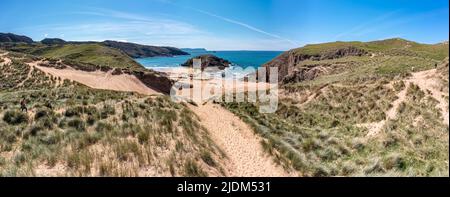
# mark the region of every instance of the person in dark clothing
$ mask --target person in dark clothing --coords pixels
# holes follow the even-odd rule
[[[435,65],[435,69],[437,69],[438,64],[436,62]]]
[[[20,103],[21,107],[21,111],[23,112],[23,111],[27,112],[26,100],[24,97]]]

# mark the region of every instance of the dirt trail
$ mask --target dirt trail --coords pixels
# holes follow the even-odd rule
[[[446,105],[447,100],[443,97],[449,95],[447,94],[446,94],[441,91],[440,92],[440,87],[439,74],[436,69],[431,69],[433,70],[429,70],[413,73],[411,78],[405,81],[412,83],[413,83],[420,87],[421,90],[426,92],[427,90],[430,91],[432,97],[438,101],[439,103],[437,106],[441,111],[444,120],[444,124],[449,124],[449,110]]]
[[[260,137],[253,133],[252,129],[240,119],[232,113],[217,105],[209,103],[198,107],[191,106],[190,108],[200,117],[202,125],[208,129],[212,138],[221,149],[225,152],[228,157],[229,161],[226,168],[228,176],[241,177],[245,176],[256,177],[268,177],[293,176],[293,174],[289,174],[280,166],[275,164],[272,158],[264,152],[260,143]]]
[[[401,103],[405,101],[406,97],[407,88],[405,88],[397,94],[397,99],[392,103],[392,107],[386,112],[386,119],[379,122],[378,122],[359,124],[356,126],[365,127],[369,130],[367,136],[374,136],[378,134],[381,130],[387,121],[396,118],[398,109]]]
[[[1,63],[0,62],[0,66],[7,65],[12,63],[12,60],[10,58],[6,57],[8,54],[9,53],[3,53],[5,54],[0,54],[0,58],[1,58],[5,61]]]
[[[50,74],[56,77],[61,77],[63,80],[66,79],[75,81],[96,89],[103,89],[120,91],[135,92],[148,95],[155,94],[160,94],[154,90],[149,88],[133,75],[124,74],[118,75],[112,75],[110,71],[108,73],[100,71],[90,72],[72,69],[72,68],[63,69],[59,69],[47,67],[38,66],[37,64],[34,64],[34,67],[48,74]]]
[[[397,115],[398,108],[402,102],[404,102],[406,98],[407,88],[406,86],[404,89],[397,94],[397,100],[395,100],[392,104],[392,108],[389,109],[386,113],[386,120],[390,119],[394,119]],[[410,83],[406,83],[407,86]]]
[[[28,81],[32,76],[32,72],[33,73],[35,67],[34,66],[30,66],[30,69],[28,73],[26,78],[16,86],[16,88],[19,87],[23,86],[27,80]]]
[[[369,131],[367,137],[374,136],[379,133],[385,124],[387,120],[391,120],[396,118],[398,109],[401,103],[405,101],[406,97],[407,89],[410,84],[414,84],[418,86],[421,90],[425,92],[429,91],[431,96],[438,101],[437,107],[439,108],[442,114],[443,118],[443,123],[449,125],[449,110],[446,105],[447,100],[443,97],[448,95],[440,90],[439,74],[436,69],[432,69],[424,71],[412,73],[412,76],[405,80],[404,81],[406,87],[396,95],[399,98],[392,103],[392,108],[386,112],[386,119],[379,122],[359,124],[356,126],[366,127]]]

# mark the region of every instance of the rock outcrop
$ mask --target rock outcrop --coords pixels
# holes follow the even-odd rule
[[[283,84],[290,83],[294,83],[308,80],[312,80],[316,78],[322,74],[326,73],[326,69],[323,68],[325,67],[311,67],[313,68],[308,68],[296,69],[292,72],[288,74],[288,75],[284,77],[282,82]]]
[[[230,63],[229,61],[218,57],[213,55],[202,55],[190,59],[188,60],[180,66],[189,67],[193,67],[193,63],[194,59],[201,59],[201,69],[203,70],[206,68],[211,68],[213,67],[223,70],[231,65],[231,61]]]
[[[168,78],[168,77],[161,73],[159,73],[155,71],[132,71],[132,74],[135,76],[142,82],[147,86],[162,93],[169,95],[172,87],[174,83],[174,81]]]
[[[120,50],[129,56],[133,58],[155,57],[156,56],[166,56],[185,55],[189,55],[189,53],[183,51],[177,48],[171,47],[163,47],[151,46],[143,45],[132,43],[121,42],[115,41],[105,41],[101,43],[108,47],[114,48]]]
[[[20,42],[25,43],[33,43],[33,40],[30,38],[26,36],[18,35],[10,33],[0,33],[0,43],[4,43],[2,42],[9,43],[16,43]]]
[[[349,47],[339,48],[325,51],[313,54],[302,53],[297,51],[297,49],[290,50],[280,55],[271,61],[263,65],[262,67],[267,69],[268,74],[266,81],[268,81],[268,77],[271,71],[267,68],[274,67],[278,67],[278,82],[297,80],[311,80],[318,76],[321,70],[314,70],[314,68],[309,68],[297,70],[295,67],[302,61],[308,60],[317,61],[331,59],[335,59],[347,56],[362,56],[368,54],[365,50],[350,46]],[[288,78],[285,80],[286,76]]]

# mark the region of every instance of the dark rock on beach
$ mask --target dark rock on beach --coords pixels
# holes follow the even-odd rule
[[[230,63],[229,61],[218,57],[213,55],[202,55],[190,59],[188,60],[183,64],[180,66],[189,67],[193,67],[193,63],[194,59],[201,59],[201,67],[203,71],[206,67],[207,68],[215,67],[221,70],[223,70],[231,65],[231,61]]]

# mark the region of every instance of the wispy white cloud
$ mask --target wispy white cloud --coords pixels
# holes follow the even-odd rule
[[[104,17],[121,19],[139,21],[152,21],[156,19],[154,18],[149,17],[145,16],[142,16],[138,14],[125,12],[114,10],[102,8],[88,7],[85,11],[81,11],[71,12],[71,14],[76,14],[89,15],[100,16]],[[166,20],[164,19],[157,19],[160,20]]]
[[[354,36],[354,34],[361,34],[361,32],[367,31],[367,30],[372,28],[377,24],[379,24],[384,22],[387,20],[388,20],[394,15],[400,11],[399,10],[395,11],[389,12],[379,16],[376,18],[363,23],[354,27],[347,31],[343,32],[339,34],[334,37],[334,40],[338,40],[341,38],[348,36]]]
[[[47,24],[17,28],[17,31],[21,31],[40,32],[40,35],[59,35],[68,39],[77,41],[84,40],[102,41],[107,39],[122,40],[127,40],[131,37],[139,36],[142,40],[137,40],[138,42],[147,41],[155,41],[154,38],[164,36],[164,35],[169,36],[177,35],[187,37],[191,35],[201,35],[204,33],[193,25],[179,21],[163,18],[142,16],[137,14],[99,8],[89,8],[84,11],[67,13],[65,14],[72,15],[98,16],[102,18],[94,18],[97,20],[89,20],[56,24]]]
[[[277,39],[281,40],[286,41],[294,45],[297,45],[298,43],[286,38],[284,38],[278,35],[274,34],[268,32],[255,27],[245,23],[235,20],[221,16],[215,14],[202,10],[191,8],[191,9],[204,14],[220,19],[229,23],[235,24],[248,29],[267,36]]]
[[[94,22],[88,23],[66,24],[53,24],[22,28],[22,30],[32,30],[36,32],[53,32],[54,34],[61,35],[72,40],[93,40],[100,41],[108,39],[115,39],[120,38],[121,40],[125,40],[131,37],[138,35],[144,40],[152,41],[159,36],[172,36],[179,35],[177,36],[202,35],[202,33],[192,27],[175,23],[161,23],[157,21],[149,21],[145,22],[141,21],[128,21],[126,22]]]
[[[271,33],[243,22],[237,20],[222,16],[203,10],[195,8],[183,6],[179,6],[179,5],[170,0],[154,0],[156,1],[169,4],[175,6],[180,7],[198,12],[204,14],[208,16],[213,17],[232,24],[240,26],[247,29],[273,38],[279,40],[290,43],[290,44],[294,46],[298,46],[299,44],[300,43],[276,34]]]
[[[140,30],[145,29],[149,29],[150,31],[144,34],[148,35],[159,32],[163,33],[172,34],[185,34],[198,33],[202,31],[190,24],[179,21],[163,18],[142,16],[138,14],[123,12],[114,10],[99,8],[89,8],[89,11],[77,12],[73,12],[73,14],[78,14],[100,16],[110,18],[121,19],[122,28],[126,29],[131,26]],[[118,21],[117,24],[121,24]]]
[[[445,13],[448,15],[448,9],[438,9],[426,12],[418,13],[407,15],[401,15],[401,18],[397,14],[402,12],[402,10],[398,10],[386,13],[372,20],[370,20],[355,27],[350,29],[350,30],[337,35],[336,34],[335,40],[346,37],[357,38],[373,34],[383,34],[384,32],[388,32],[391,34],[382,36],[384,38],[401,37],[406,35],[399,32],[403,32],[401,26],[418,20],[425,20],[431,17],[439,15]]]
[[[39,35],[49,34],[51,36],[59,35],[67,40],[78,41],[95,41],[114,40],[132,42],[143,44],[162,46],[173,46],[183,48],[207,48],[213,50],[285,50],[292,46],[296,45],[294,42],[243,23],[216,15],[215,17],[230,23],[238,25],[267,36],[269,38],[236,38],[235,35],[225,36],[219,36],[212,32],[205,31],[196,26],[180,21],[161,17],[151,16],[144,16],[137,14],[99,8],[87,8],[82,11],[67,13],[69,15],[75,15],[92,16],[92,19],[81,21],[56,24],[47,24],[23,27],[19,31],[28,32],[35,32]],[[39,37],[36,40],[43,38]]]
[[[437,10],[432,10],[430,11],[413,14],[402,17],[393,17],[389,20],[386,20],[377,24],[367,28],[360,31],[355,34],[357,36],[361,36],[371,34],[377,32],[381,32],[387,30],[391,30],[385,32],[396,33],[397,33],[402,30],[401,26],[415,21],[422,20],[426,20],[430,18],[444,13],[448,13],[448,9],[435,9]],[[393,30],[397,30],[398,31],[393,31]]]

